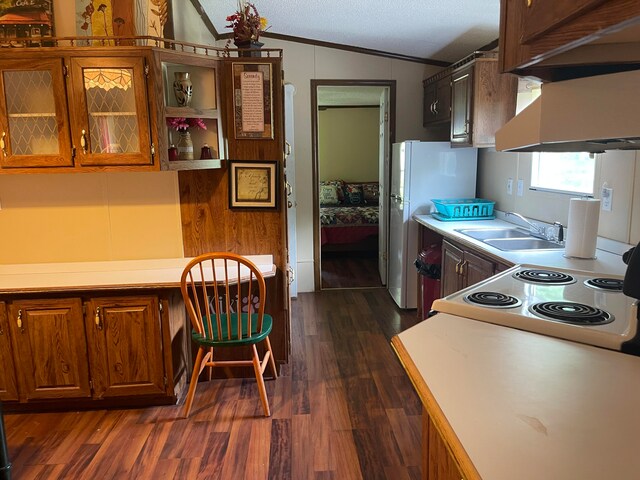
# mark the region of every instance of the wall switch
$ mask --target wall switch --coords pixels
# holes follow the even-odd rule
[[[523,180],[524,179],[518,179],[517,184],[517,196],[523,196],[524,185]]]
[[[612,201],[613,189],[611,188],[603,187],[601,191],[601,210],[606,211],[612,211]]]
[[[513,180],[512,178],[508,178],[507,183],[507,193],[508,195],[512,195],[513,193]]]

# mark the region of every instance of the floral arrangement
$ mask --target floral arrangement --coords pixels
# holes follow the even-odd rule
[[[258,41],[261,33],[268,29],[267,24],[267,19],[259,14],[255,5],[244,0],[238,0],[238,10],[233,14],[227,17],[226,20],[231,23],[225,28],[233,28],[234,42]]]
[[[205,130],[207,129],[206,125],[202,118],[197,118],[173,117],[169,117],[167,120],[167,125],[177,131],[182,132],[186,132],[190,127],[199,128]]]

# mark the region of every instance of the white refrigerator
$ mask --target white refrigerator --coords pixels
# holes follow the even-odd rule
[[[389,211],[388,290],[399,307],[407,309],[417,308],[417,283],[418,275],[414,263],[418,253],[418,223],[411,217],[415,214],[429,214],[433,208],[432,199],[455,198],[471,198],[476,196],[477,148],[451,148],[449,142],[429,142],[407,141],[393,144],[390,174]]]

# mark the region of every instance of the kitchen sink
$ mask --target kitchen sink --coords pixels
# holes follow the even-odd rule
[[[563,249],[563,246],[555,242],[543,239],[532,237],[526,238],[493,238],[484,240],[484,243],[495,247],[501,250],[506,251],[533,250],[548,250]]]
[[[561,245],[552,241],[532,236],[528,230],[516,227],[490,227],[488,228],[478,228],[454,229],[458,232],[504,251],[539,250],[559,250],[565,248]]]
[[[483,241],[487,239],[521,238],[527,238],[531,236],[527,230],[519,228],[470,228],[468,229],[456,229],[456,231],[475,239]]]

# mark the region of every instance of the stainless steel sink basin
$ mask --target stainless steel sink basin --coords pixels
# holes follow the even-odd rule
[[[531,237],[526,238],[513,238],[487,239],[483,242],[504,251],[527,250],[542,250],[561,249],[564,247],[556,243],[548,240]]]
[[[565,247],[555,242],[544,239],[533,237],[526,229],[515,227],[490,227],[488,228],[478,228],[454,229],[458,232],[504,251],[541,250],[559,250]]]
[[[487,239],[517,238],[527,238],[531,236],[527,230],[519,228],[503,228],[498,227],[494,228],[480,228],[458,229],[454,230],[475,239],[483,241]]]

